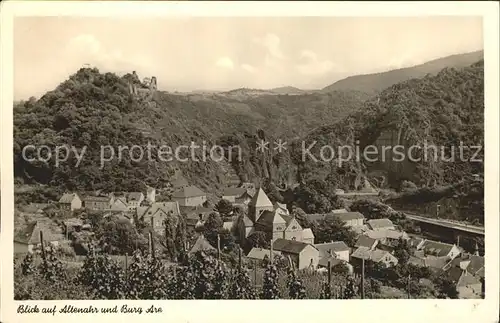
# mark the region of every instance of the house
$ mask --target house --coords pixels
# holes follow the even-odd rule
[[[369,230],[365,232],[364,231],[364,235],[376,240],[385,245],[394,247],[399,241],[401,239],[408,240],[409,238],[407,234],[405,232],[401,231],[386,229],[382,230]]]
[[[114,197],[115,196],[112,195],[108,196],[88,196],[84,197],[84,206],[86,209],[95,210],[109,210],[114,201]]]
[[[371,238],[370,237],[365,235],[360,235],[362,236],[359,236],[355,244],[356,249],[357,248],[362,247],[371,250],[375,249],[378,243],[378,240]]]
[[[319,251],[313,245],[306,243],[297,241],[281,239],[276,239],[273,243],[273,250],[280,251],[284,257],[289,257],[293,261],[297,269],[304,269],[309,268],[314,269],[317,267],[319,260]]]
[[[365,247],[359,247],[352,253],[351,257],[351,261],[359,264],[363,259],[366,261],[370,261],[384,265],[386,267],[396,266],[398,262],[397,258],[389,252],[384,250],[378,249],[369,249]]]
[[[302,241],[309,243],[314,243],[314,235],[310,229],[303,229],[294,216],[290,216],[285,206],[278,203],[273,205],[264,191],[260,188],[253,197],[248,206],[248,214],[243,216],[238,223],[238,232],[242,241],[248,237],[253,231],[261,231],[265,232],[271,236],[273,240],[281,238],[289,240]]]
[[[167,217],[172,216],[177,217],[181,216],[178,203],[176,202],[156,202],[149,206],[141,206],[137,207],[135,216],[137,220],[141,221],[145,224],[153,227],[154,230],[158,232],[163,232],[164,228],[164,222]]]
[[[420,250],[421,249],[423,244],[425,240],[426,239],[415,237],[411,237],[408,242],[410,247],[416,250]]]
[[[270,256],[271,252],[269,249],[259,248],[255,247],[250,250],[246,257],[252,260],[257,261],[261,261],[265,258]],[[274,260],[274,256],[281,255],[283,254],[279,251],[273,250],[273,258]]]
[[[281,214],[286,215],[290,215],[290,214],[286,205],[286,204],[281,203],[277,202],[276,201],[273,205],[274,209],[278,211]]]
[[[129,210],[134,210],[141,205],[145,198],[143,193],[141,192],[131,192],[127,194],[127,202]]]
[[[445,257],[440,257],[428,256],[424,257],[414,256],[410,255],[408,262],[410,264],[421,267],[427,267],[435,271],[443,270],[449,262],[449,258]]]
[[[483,289],[481,281],[476,277],[457,267],[454,267],[443,273],[446,276],[453,282],[456,287],[458,294],[459,299],[476,299],[481,298],[482,290]]]
[[[110,208],[110,210],[115,211],[120,211],[124,212],[129,210],[128,205],[128,204],[125,197],[119,197],[115,199]]]
[[[452,268],[453,267],[457,267],[465,271],[469,274],[473,275],[479,278],[484,278],[484,270],[485,266],[484,257],[476,255],[466,254],[462,254],[459,256],[452,260],[447,264],[446,269]]]
[[[30,203],[30,204],[22,208],[22,211],[25,213],[39,214],[43,213],[44,209],[45,209],[51,204],[47,203]]]
[[[173,201],[177,202],[181,206],[201,206],[207,199],[205,193],[195,186],[191,186],[183,187],[176,191],[172,196]]]
[[[235,204],[246,205],[248,205],[252,199],[253,195],[253,194],[250,190],[246,189],[244,193],[240,196],[235,199]]]
[[[350,248],[342,241],[335,241],[337,242],[323,243],[314,245],[319,251],[320,258],[329,258],[331,257],[348,262],[349,260],[349,256]]]
[[[450,259],[456,258],[460,253],[460,249],[456,245],[439,242],[430,240],[425,240],[418,249],[424,252],[424,255],[431,255],[437,257],[446,257]]]
[[[74,193],[65,193],[59,200],[58,202],[60,207],[65,210],[72,211],[83,208],[82,207],[82,201],[78,194]]]
[[[311,228],[304,228],[302,232],[302,242],[308,243],[310,244],[314,244],[314,241],[315,237],[313,233]]]
[[[208,216],[210,214],[215,212],[212,208],[196,207],[194,208],[189,208],[189,210],[186,210],[186,208],[179,208],[181,209],[181,213],[184,213],[186,217],[186,225],[189,227],[196,227],[202,225]]]
[[[358,226],[362,226],[364,223],[364,217],[361,213],[357,212],[348,212],[344,213],[332,213],[333,215],[342,221],[348,226],[353,227]]]
[[[200,234],[189,252],[187,253],[189,254],[193,254],[199,251],[212,251],[217,250],[212,246],[210,244],[202,234]]]
[[[380,230],[395,230],[395,227],[391,220],[390,220],[386,218],[381,218],[383,219],[372,219],[367,221],[367,224],[370,229],[375,231]]]
[[[237,187],[229,187],[231,188],[227,188],[223,191],[222,198],[222,199],[226,200],[232,203],[236,203],[236,200],[246,193],[248,191],[244,188]]]
[[[35,221],[28,224],[23,230],[17,231],[14,235],[14,253],[22,253],[33,252],[35,248],[39,248],[41,246],[40,239],[40,232],[43,232],[43,237],[44,241],[56,247],[64,240],[64,235],[58,230],[56,230],[55,226],[52,226],[44,221]]]

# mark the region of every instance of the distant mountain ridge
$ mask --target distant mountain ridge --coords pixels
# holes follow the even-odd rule
[[[365,92],[369,94],[375,94],[395,84],[415,78],[421,78],[429,74],[436,74],[445,68],[461,68],[466,67],[484,58],[484,50],[473,52],[453,55],[433,60],[416,66],[392,70],[385,72],[352,76],[345,78],[323,88],[320,92],[325,92],[351,90]]]

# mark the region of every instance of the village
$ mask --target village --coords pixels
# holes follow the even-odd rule
[[[207,193],[196,186],[181,181],[173,186],[172,193],[168,201],[158,201],[156,188],[149,187],[143,192],[103,193],[99,191],[91,192],[65,192],[59,199],[45,203],[30,203],[18,206],[17,211],[27,219],[26,224],[16,230],[14,238],[14,253],[19,257],[40,251],[42,242],[71,255],[84,256],[88,251],[85,242],[92,241],[97,221],[104,219],[124,223],[149,238],[149,246],[166,249],[169,245],[161,243],[165,237],[166,223],[174,219],[184,219],[188,234],[188,240],[183,246],[187,255],[202,251],[224,252],[224,247],[219,233],[223,233],[236,242],[246,261],[256,265],[283,259],[297,270],[324,273],[331,270],[345,271],[346,275],[365,275],[365,268],[389,268],[397,266],[402,260],[395,249],[404,244],[410,253],[403,261],[416,268],[423,268],[439,276],[447,277],[453,284],[459,298],[481,298],[484,292],[484,257],[479,255],[479,251],[468,253],[458,245],[431,240],[416,234],[410,234],[387,218],[369,219],[366,215],[346,209],[335,209],[323,214],[305,214],[305,220],[309,223],[326,223],[330,221],[340,221],[347,229],[355,234],[354,243],[345,241],[318,241],[312,226],[302,227],[304,219],[300,219],[284,204],[271,201],[263,188],[252,183],[241,183],[225,188],[215,204],[210,203]],[[222,222],[215,241],[207,239],[203,229],[207,221],[211,221],[217,215]],[[378,194],[372,190],[359,193],[363,196]],[[54,209],[58,210],[57,220],[54,220]]]

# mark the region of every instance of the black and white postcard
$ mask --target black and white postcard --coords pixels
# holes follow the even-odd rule
[[[270,321],[299,322],[378,320],[382,322],[459,320],[498,321],[499,288],[498,127],[498,3],[452,3],[254,2],[111,2],[7,2],[2,8],[2,132],[1,322],[14,322],[86,320],[145,320],[181,322]],[[202,302],[198,300],[234,300],[226,303]]]

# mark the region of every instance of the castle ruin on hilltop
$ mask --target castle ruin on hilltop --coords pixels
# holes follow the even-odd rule
[[[132,74],[128,74],[124,76],[128,81],[129,90],[130,94],[135,95],[148,95],[152,93],[157,90],[157,80],[155,76],[150,77],[152,78],[147,77],[141,82],[135,70]]]

